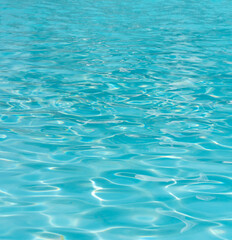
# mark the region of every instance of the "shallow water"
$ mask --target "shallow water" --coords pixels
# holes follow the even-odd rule
[[[45,0],[15,1],[1,0],[0,53],[0,113],[0,240],[40,240],[44,239],[63,240],[161,240],[232,239],[232,104],[232,49],[231,45],[232,27],[232,1],[157,0],[129,1],[114,0],[58,1]]]

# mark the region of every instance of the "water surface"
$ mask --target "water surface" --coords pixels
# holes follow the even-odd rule
[[[197,240],[232,239],[232,115],[232,48],[231,44],[232,28],[232,2],[225,0],[207,0],[203,1],[187,0],[142,0],[138,1],[106,0],[69,1],[33,0],[0,0],[0,70],[0,236],[2,240],[154,240]]]

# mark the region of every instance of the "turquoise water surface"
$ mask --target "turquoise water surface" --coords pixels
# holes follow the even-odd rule
[[[0,202],[0,240],[7,240],[202,240],[232,240],[232,38],[232,2],[228,0],[161,0],[85,0],[56,0],[0,0]]]

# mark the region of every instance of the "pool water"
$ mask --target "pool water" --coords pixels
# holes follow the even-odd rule
[[[232,239],[232,47],[232,2],[228,0],[208,0],[202,1],[188,0],[135,0],[95,0],[77,1],[26,0],[18,1],[1,0],[0,18],[0,172],[0,240],[195,240]]]

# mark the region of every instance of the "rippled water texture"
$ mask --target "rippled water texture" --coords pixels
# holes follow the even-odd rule
[[[56,1],[46,0],[0,0],[1,31],[0,36],[0,113],[0,240],[195,240],[232,239],[232,59],[232,1],[158,0],[85,0]]]

